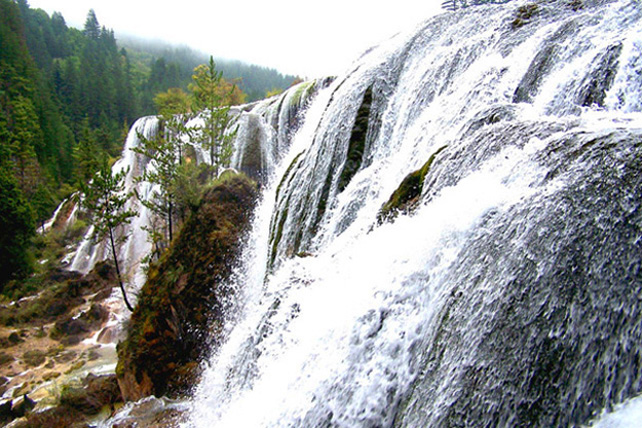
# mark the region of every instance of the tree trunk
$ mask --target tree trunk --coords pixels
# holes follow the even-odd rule
[[[170,243],[171,244],[173,238],[172,227],[172,203],[170,200],[168,203],[168,228],[169,236],[168,247]]]
[[[210,161],[212,164],[212,179],[214,179],[219,176],[218,175],[218,163],[216,160],[216,156],[214,155],[214,151],[216,143],[214,140],[214,136],[213,138],[210,129]]]
[[[115,264],[116,271],[119,283],[120,288],[122,292],[124,301],[126,306],[129,310],[133,312],[133,309],[129,302],[127,298],[126,292],[123,285],[120,272],[119,267],[113,236],[113,232],[111,227],[109,227],[110,240],[111,244],[112,253]]]

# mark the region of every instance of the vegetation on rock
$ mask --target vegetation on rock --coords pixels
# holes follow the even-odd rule
[[[363,155],[365,147],[370,112],[373,96],[372,91],[372,87],[368,87],[363,96],[362,102],[358,110],[352,129],[345,163],[338,182],[338,189],[340,192],[344,190],[361,166],[363,159]]]
[[[531,18],[535,16],[539,10],[539,6],[535,3],[529,3],[518,8],[516,15],[514,19],[511,24],[511,27],[514,29],[520,28],[529,22]]]
[[[151,47],[147,44],[131,42],[125,47],[117,42],[113,31],[101,26],[95,13],[90,10],[82,30],[69,27],[60,13],[49,15],[42,10],[31,8],[26,0],[0,0],[0,186],[3,197],[0,203],[0,230],[13,230],[14,234],[4,234],[0,239],[0,291],[9,280],[25,278],[38,268],[33,244],[35,224],[41,225],[48,219],[58,203],[94,175],[104,154],[114,157],[120,152],[125,134],[136,117],[157,112],[152,102],[157,94],[173,88],[187,89],[193,68],[208,61],[205,56],[183,48]],[[237,86],[250,94],[251,99],[261,99],[266,90],[276,87],[287,88],[295,76],[283,76],[274,70],[222,60],[221,67],[226,79],[243,78]]]
[[[10,397],[9,412],[0,412],[0,420],[6,422],[26,415],[27,419],[15,426],[71,426],[78,421],[87,421],[88,409],[75,409],[67,403],[40,413],[30,413],[35,401],[26,407],[16,397],[27,395],[40,401],[34,411],[43,406],[50,405],[57,395],[64,396],[72,387],[76,393],[84,388],[79,385],[65,386],[58,392],[56,384],[62,381],[64,386],[71,381],[79,369],[85,367],[88,362],[105,357],[97,350],[99,346],[82,344],[82,340],[98,333],[104,326],[109,315],[102,301],[110,295],[116,281],[114,267],[102,261],[86,276],[53,267],[29,280],[39,282],[34,294],[17,299],[6,305],[0,305],[0,345],[4,351],[0,355],[0,394]],[[114,390],[120,395],[116,380],[113,375]],[[99,395],[96,391],[105,389],[94,385],[92,390]],[[45,382],[54,381],[51,385],[44,387]],[[19,287],[21,292],[31,287]]]
[[[104,408],[113,411],[116,404],[122,401],[115,374],[98,376],[90,374],[85,377],[80,385],[66,385],[62,388],[58,404],[43,411],[28,414],[25,420],[16,423],[16,428],[67,427],[86,427],[89,418],[96,415]],[[15,417],[19,415],[11,415]]]
[[[430,169],[437,155],[448,146],[443,146],[433,153],[424,165],[419,169],[407,175],[385,204],[381,208],[377,217],[379,223],[394,219],[400,212],[407,212],[411,210],[418,200],[423,190],[424,180]]]
[[[217,70],[213,58],[210,57],[209,64],[197,67],[194,71],[193,82],[189,87],[192,93],[193,102],[195,111],[199,111],[203,121],[203,125],[198,127],[194,136],[210,154],[210,163],[213,167],[214,176],[217,176],[221,168],[229,165],[232,153],[232,143],[237,131],[231,131],[233,120],[229,112],[230,105],[244,102],[244,97],[235,85],[231,85],[223,79],[221,71]]]
[[[224,167],[229,166],[232,152],[232,142],[236,132],[231,129],[233,118],[229,111],[231,104],[243,101],[243,96],[235,85],[231,85],[222,78],[221,72],[217,70],[211,57],[209,66],[200,66],[195,69],[189,95],[181,90],[172,90],[158,95],[155,99],[158,109],[161,113],[159,117],[161,129],[149,138],[139,134],[140,145],[132,150],[150,158],[155,167],[144,171],[137,179],[156,185],[156,189],[148,199],[140,199],[143,204],[163,220],[166,227],[166,234],[150,227],[148,233],[155,249],[149,257],[152,261],[173,240],[177,213],[182,221],[190,210],[198,203],[193,190],[199,186],[197,177],[202,171],[215,178]],[[210,165],[197,165],[195,151],[198,146],[206,149],[210,156]],[[187,128],[186,123],[196,116],[198,111],[198,117],[202,119],[202,125]]]
[[[44,289],[34,298],[24,300],[12,305],[0,306],[0,325],[11,326],[20,326],[27,323],[34,325],[40,325],[61,320],[68,315],[69,311],[84,301],[83,295],[91,293],[97,293],[103,290],[111,289],[115,282],[115,276],[113,267],[106,263],[99,263],[92,272],[84,276],[76,272],[70,272],[60,269],[56,269],[42,275],[37,279],[43,283],[38,288]]]
[[[242,236],[248,226],[257,191],[256,185],[244,176],[233,174],[224,177],[206,191],[198,209],[190,215],[167,252],[149,269],[147,281],[141,291],[127,330],[127,339],[119,344],[117,374],[120,387],[125,400],[136,400],[149,395],[176,396],[187,392],[199,374],[199,363],[211,350],[211,346],[217,342],[216,333],[221,331],[223,320],[222,303],[231,291],[223,286],[225,280],[230,274],[239,249]]]

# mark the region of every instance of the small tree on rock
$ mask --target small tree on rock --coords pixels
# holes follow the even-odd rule
[[[159,114],[160,130],[153,136],[147,139],[143,134],[138,135],[140,145],[130,150],[148,157],[153,163],[153,168],[147,168],[136,180],[145,181],[156,186],[156,190],[146,199],[141,199],[141,203],[165,221],[166,227],[166,243],[172,242],[173,236],[173,222],[176,210],[176,194],[172,191],[183,156],[184,144],[182,137],[186,132],[185,123],[189,118],[188,99],[186,94],[181,89],[171,89],[166,92],[156,95],[155,101]],[[161,244],[160,239],[163,234],[154,229],[146,229],[156,247]]]
[[[116,243],[124,241],[128,236],[121,234],[119,238],[115,238],[115,231],[118,227],[131,223],[131,218],[137,215],[135,211],[124,208],[132,196],[132,192],[126,193],[124,181],[129,169],[127,169],[114,174],[105,159],[102,165],[85,191],[84,206],[94,213],[93,222],[94,228],[93,239],[99,242],[108,237],[120,287],[126,307],[131,311],[134,311],[128,300],[120,271],[116,247]]]
[[[194,111],[200,111],[203,119],[203,125],[197,128],[198,134],[197,141],[209,151],[211,164],[214,169],[214,174],[218,175],[220,168],[229,165],[232,154],[232,144],[236,131],[232,131],[233,119],[229,113],[231,104],[244,98],[237,87],[225,81],[222,76],[222,72],[216,70],[214,61],[211,56],[209,64],[196,67],[192,76],[193,82],[189,86],[193,99]]]

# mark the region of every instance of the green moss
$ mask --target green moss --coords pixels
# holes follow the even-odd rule
[[[38,290],[42,290],[37,297],[23,302],[18,305],[0,306],[0,324],[11,326],[16,326],[28,323],[38,326],[57,320],[66,314],[69,310],[83,302],[82,294],[95,293],[112,287],[114,279],[113,267],[105,263],[99,263],[93,271],[84,277],[76,272],[71,272],[60,269],[53,269],[24,281],[15,283],[11,287],[22,287],[15,290],[11,289],[5,290],[9,295],[13,295],[17,298],[29,294],[35,294]]]
[[[282,212],[277,213],[271,226],[270,235],[270,246],[271,250],[270,259],[270,267],[273,265],[277,255],[278,246],[282,238],[284,225],[288,215],[288,208],[290,203],[289,198],[285,203],[285,207]],[[278,201],[284,186],[289,186],[296,175],[291,172],[299,165],[300,158],[305,152],[304,150],[295,157],[288,167],[277,187],[276,196],[276,200]]]
[[[46,354],[39,350],[31,350],[23,353],[22,359],[28,367],[34,367],[39,366],[45,362],[46,358]]]
[[[327,203],[330,193],[332,183],[333,173],[332,169],[330,168],[322,189],[321,193],[317,207],[317,212],[313,222],[311,226],[311,232],[313,235],[317,233],[319,225],[326,211],[327,207]],[[292,252],[295,253],[299,250],[298,245],[292,249]]]
[[[578,11],[582,9],[583,9],[583,2],[580,0],[571,0],[568,4],[570,8],[574,11]]]
[[[13,357],[8,354],[4,352],[0,351],[0,367],[8,364],[14,361],[14,357]]]
[[[82,238],[87,230],[88,226],[86,222],[81,219],[78,219],[71,225],[67,228],[65,238],[65,242],[76,242]]]
[[[289,102],[291,106],[299,106],[304,95],[307,97],[314,89],[315,85],[315,81],[305,82],[300,84],[291,98]]]
[[[338,188],[340,192],[344,190],[352,179],[361,166],[363,159],[363,155],[365,147],[369,118],[373,96],[372,91],[372,87],[368,87],[364,94],[361,105],[358,110],[352,130],[348,148],[346,160],[338,182]]]
[[[272,236],[271,247],[270,266],[272,266],[276,258],[277,253],[279,244],[282,238],[282,235],[285,222],[287,220],[288,212],[289,198],[286,203],[286,207],[282,213],[276,225],[276,229],[273,231]]]
[[[433,153],[424,165],[419,169],[407,175],[396,190],[393,193],[387,202],[383,205],[378,214],[378,219],[379,223],[393,219],[401,212],[410,211],[420,196],[423,190],[424,181],[426,176],[429,172],[436,156],[448,146],[443,146]]]
[[[199,362],[206,356],[218,339],[210,334],[219,330],[224,318],[222,301],[229,290],[220,287],[232,270],[242,236],[247,229],[257,195],[256,184],[242,174],[220,178],[204,195],[200,206],[188,218],[169,249],[159,261],[150,267],[147,281],[141,291],[127,330],[127,338],[117,347],[118,361],[116,373],[122,384],[128,384],[122,391],[126,399],[135,400],[150,394],[176,396],[186,393],[190,389],[199,373]]]
[[[531,3],[521,6],[517,10],[517,12],[515,17],[510,26],[514,29],[520,28],[521,27],[530,21],[531,18],[538,12],[539,8],[537,4],[533,3]]]
[[[286,180],[288,180],[288,185],[293,180],[294,175],[288,179],[293,169],[298,163],[298,162],[301,157],[306,151],[302,151],[301,153],[297,154],[293,160],[288,167],[281,180],[277,187],[276,194],[276,200],[278,201],[282,188]]]

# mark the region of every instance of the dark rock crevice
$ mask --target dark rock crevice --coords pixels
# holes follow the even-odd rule
[[[622,44],[617,44],[611,46],[604,52],[597,56],[594,62],[598,66],[588,75],[587,75],[581,85],[581,89],[578,95],[577,104],[587,107],[594,105],[604,108],[604,102],[606,97],[606,93],[611,87],[615,78],[622,48]]]
[[[339,177],[338,188],[339,192],[343,191],[347,186],[360,168],[363,161],[364,150],[369,126],[369,119],[371,107],[373,99],[372,86],[366,89],[360,106],[357,112],[354,124],[351,133],[345,162],[341,173]]]

